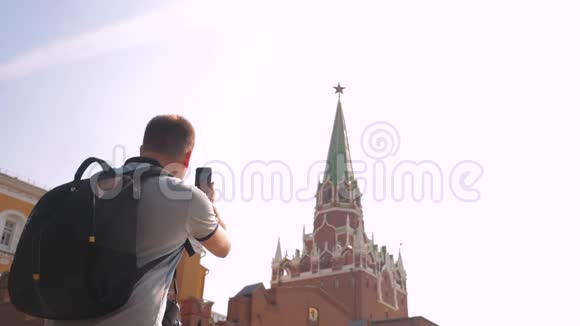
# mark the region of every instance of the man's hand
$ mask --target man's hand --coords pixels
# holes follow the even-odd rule
[[[213,203],[214,203],[215,198],[214,182],[211,182],[211,184],[206,186],[202,185],[200,185],[200,190],[202,190],[207,196],[209,200]]]
[[[215,197],[214,182],[211,182],[210,186],[209,184],[209,189],[207,193],[206,193],[209,199],[212,203],[214,203]]]
[[[209,188],[207,192],[205,193],[209,199],[212,203],[212,205],[215,199],[215,190],[213,188],[213,180],[212,182],[209,186]]]
[[[207,187],[206,188],[208,189],[203,189],[201,190],[207,195],[209,200],[214,204],[215,199],[215,197],[214,182],[210,182],[212,183]],[[226,226],[225,224],[220,217],[220,216],[215,206],[216,205],[213,205],[214,214],[215,214],[218,220],[218,222],[224,230],[226,230]]]

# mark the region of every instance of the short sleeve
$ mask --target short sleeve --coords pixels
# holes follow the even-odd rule
[[[204,193],[196,187],[192,187],[192,197],[189,203],[187,222],[187,231],[189,236],[199,241],[204,241],[208,239],[217,231],[219,224],[213,209],[213,206],[206,194]]]

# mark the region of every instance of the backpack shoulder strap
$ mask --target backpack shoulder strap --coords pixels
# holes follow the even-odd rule
[[[160,167],[152,165],[148,165],[143,167],[138,167],[135,169],[127,170],[123,170],[123,175],[131,179],[133,184],[133,195],[135,199],[139,199],[141,194],[141,186],[143,181],[150,178],[157,177],[164,175],[170,175]]]
[[[82,176],[86,170],[90,165],[94,163],[98,163],[101,167],[103,171],[107,173],[112,171],[113,170],[111,166],[105,161],[101,159],[94,157],[89,157],[80,165],[76,172],[74,177],[74,181],[78,183],[81,180]]]
[[[163,175],[167,176],[171,176],[171,174],[167,172],[162,168],[158,166],[154,165],[150,165],[146,170],[139,174],[142,181],[148,178],[155,177],[163,176]],[[196,253],[191,243],[188,238],[183,245],[183,247],[187,253],[189,257],[194,256]],[[136,191],[135,196],[140,194],[139,189],[134,188],[134,191]]]

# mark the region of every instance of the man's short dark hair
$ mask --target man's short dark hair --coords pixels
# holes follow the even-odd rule
[[[147,151],[163,154],[172,159],[179,159],[186,153],[192,149],[194,142],[195,135],[193,127],[189,121],[183,117],[178,115],[160,115],[153,118],[147,125],[143,140],[143,149]]]

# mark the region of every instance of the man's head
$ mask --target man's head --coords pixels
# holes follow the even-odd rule
[[[141,156],[147,157],[155,159],[176,177],[183,178],[189,165],[189,161],[195,142],[195,132],[190,122],[186,119],[178,115],[161,115],[153,118],[148,124],[146,128],[141,149]]]

